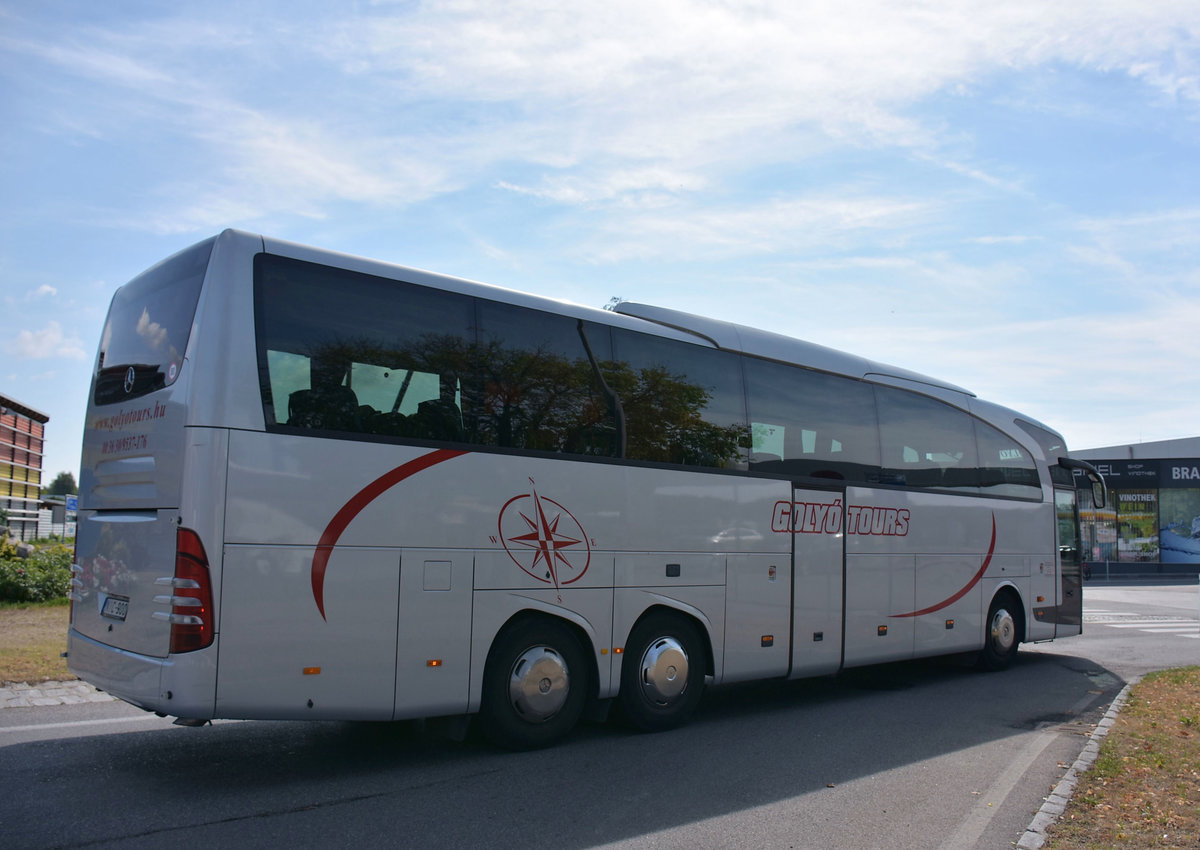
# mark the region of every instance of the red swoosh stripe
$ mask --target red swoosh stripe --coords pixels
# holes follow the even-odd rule
[[[323,619],[327,619],[324,608],[323,589],[326,570],[333,548],[343,532],[353,519],[373,501],[389,489],[404,480],[432,466],[468,453],[465,451],[443,449],[431,452],[398,467],[384,474],[358,492],[339,510],[328,524],[320,538],[313,557],[311,576],[314,599]]]
[[[895,618],[915,617],[934,612],[949,606],[963,597],[980,581],[986,572],[993,556],[996,540],[996,524],[994,513],[992,519],[992,525],[991,538],[988,551],[979,570],[969,582],[955,594],[932,606],[916,611],[904,614],[890,615]]]

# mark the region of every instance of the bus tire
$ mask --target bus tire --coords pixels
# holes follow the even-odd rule
[[[1008,668],[1016,658],[1020,640],[1019,636],[1021,617],[1019,603],[1012,593],[1000,593],[992,601],[985,624],[984,645],[978,656],[977,665],[981,670],[998,671]]]
[[[535,749],[553,744],[568,734],[580,718],[588,695],[589,669],[583,648],[570,627],[558,621],[547,619],[529,619],[516,622],[501,632],[490,650],[484,673],[480,714],[483,733],[494,744],[511,749]]]
[[[636,625],[626,642],[621,671],[620,701],[625,717],[638,729],[649,732],[665,731],[683,725],[697,707],[703,692],[706,670],[706,653],[700,633],[691,621],[679,615],[662,613],[649,616]]]

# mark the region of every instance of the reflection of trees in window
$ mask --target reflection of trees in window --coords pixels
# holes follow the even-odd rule
[[[711,393],[680,374],[671,374],[663,365],[636,369],[625,362],[607,362],[603,366],[607,383],[621,400],[627,423],[627,456],[634,459],[677,464],[723,468],[735,465],[743,455],[742,448],[748,444],[749,430],[743,422],[722,426],[706,420],[703,414],[712,399]]]
[[[480,348],[476,358],[476,390],[479,394],[478,409],[473,411],[478,443],[535,450],[614,457],[617,447],[614,411],[596,383],[592,366],[586,358],[570,358],[548,350],[544,344],[532,349],[509,348],[495,340]]]
[[[570,358],[544,348],[509,348],[497,340],[481,346],[450,334],[429,334],[404,349],[390,348],[368,338],[333,340],[306,348],[311,378],[310,386],[284,385],[273,375],[272,390],[287,399],[288,426],[443,440],[464,440],[472,444],[595,456],[619,456],[619,432],[614,400],[601,388],[596,370],[586,357]],[[748,431],[744,424],[718,425],[703,418],[712,395],[702,387],[660,366],[635,369],[629,363],[600,363],[608,388],[618,399],[627,419],[627,457],[641,460],[713,467],[731,467],[742,455]],[[358,402],[351,377],[354,364],[366,364],[395,371],[399,388],[389,410]],[[405,398],[414,373],[439,377],[438,397]],[[406,415],[399,410],[416,403],[416,412]]]
[[[620,329],[613,329],[614,356],[604,377],[620,399],[627,419],[627,457],[669,463],[720,468],[744,467],[745,455],[750,444],[741,361],[737,355],[698,344]]]
[[[256,263],[255,305],[265,417],[272,423],[317,431],[363,433],[387,438],[436,440],[544,452],[634,459],[724,468],[739,463],[748,440],[739,362],[734,355],[651,335],[622,331],[628,350],[613,358],[614,329],[562,315],[263,254]]]
[[[326,432],[366,433],[385,438],[444,441],[492,447],[715,468],[747,468],[764,473],[935,488],[1034,499],[1042,494],[1032,457],[1010,438],[973,420],[967,412],[919,394],[724,351],[668,333],[645,333],[617,324],[591,322],[555,313],[263,254],[256,262],[255,307],[266,421]],[[758,444],[753,457],[751,427],[757,428]]]

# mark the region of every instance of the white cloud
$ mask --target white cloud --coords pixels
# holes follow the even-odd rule
[[[571,290],[590,303],[656,285],[684,308],[721,316],[739,299],[749,321],[944,377],[1061,426],[1076,445],[1095,427],[1162,429],[1190,420],[1170,398],[1200,398],[1188,354],[1200,277],[1200,210],[1174,209],[1162,175],[1194,152],[1200,107],[1200,5],[1193,0],[963,3],[958,0],[814,0],[800,4],[674,0],[560,6],[526,0],[371,3],[329,11],[217,0],[181,0],[157,10],[89,12],[80,19],[7,13],[0,72],[37,138],[67,137],[80,155],[75,170],[107,177],[65,189],[71,222],[162,236],[283,220],[287,239],[335,229],[367,246],[379,231],[383,255],[408,250],[404,211],[425,200],[417,239],[448,230],[467,267],[520,269],[512,283],[551,289],[536,273],[552,266],[626,263],[600,291]],[[1046,185],[1072,176],[1071,143],[1087,148],[1093,128],[1123,127],[1158,113],[1171,119],[1140,160],[1113,159],[1159,178],[1134,200],[1108,196],[1102,172],[1091,176],[1100,187],[1065,198]],[[11,318],[7,349],[21,359],[89,356],[57,322],[18,332]],[[990,109],[1017,123],[1070,125],[1071,139],[1030,137],[1030,150],[982,151]],[[69,279],[25,275],[5,303],[58,296],[30,281]],[[12,202],[12,222],[51,194],[40,186]],[[132,272],[119,262],[103,269],[87,258],[75,277]],[[13,160],[12,168],[49,176],[53,169]],[[1090,97],[1115,80],[1119,98]]]
[[[1096,294],[1120,298],[1125,305],[1135,305],[1149,294],[1181,300],[1194,300],[1200,288],[1200,208],[1189,207],[1148,213],[1116,215],[1106,218],[1091,218],[1077,223],[1068,250],[1073,258],[1097,271]]]
[[[610,218],[601,231],[581,242],[578,250],[592,261],[610,263],[632,259],[709,260],[751,256],[790,251],[809,252],[819,249],[827,252],[842,248],[868,233],[895,232],[927,219],[936,203],[929,200],[898,197],[864,197],[850,193],[762,200],[755,203],[717,207],[679,203],[623,212]]]
[[[966,241],[984,245],[1021,245],[1038,240],[1042,237],[1029,236],[1027,235],[1009,235],[1005,236],[997,235],[989,235],[970,238]]]
[[[51,320],[39,331],[22,330],[17,333],[9,348],[16,357],[23,360],[42,359],[58,357],[79,360],[86,360],[87,356],[78,337],[73,334],[69,336],[65,335],[59,322]]]
[[[339,25],[338,36],[317,47],[349,75],[387,74],[405,87],[464,102],[522,102],[537,110],[556,109],[571,123],[576,148],[635,157],[684,155],[807,124],[840,138],[874,144],[931,143],[932,135],[898,111],[921,97],[995,72],[1057,61],[1106,72],[1116,70],[1145,79],[1185,79],[1189,61],[1176,50],[1200,31],[1200,12],[1184,2],[1140,7],[1113,4],[1020,2],[967,7],[960,3],[822,2],[779,7],[692,2],[639,3],[629,0],[554,12],[541,3],[477,3],[431,4],[404,15],[379,14]]]
[[[53,64],[80,76],[104,79],[114,84],[135,88],[162,87],[173,83],[169,76],[156,68],[149,62],[134,60],[129,54],[103,47],[96,42],[84,44],[84,39],[75,40],[70,46],[43,41],[7,38],[0,42],[0,46],[9,52],[29,55]],[[111,33],[92,33],[101,41],[111,40]]]
[[[501,180],[497,185],[501,188],[547,200],[571,204],[588,204],[610,200],[636,192],[643,200],[655,197],[658,193],[675,194],[699,191],[707,185],[704,178],[696,174],[676,171],[664,166],[631,169],[607,172],[593,177],[577,176],[551,176],[543,178],[540,186],[526,186]],[[652,206],[662,202],[651,201]]]
[[[974,85],[996,74],[1060,63],[1101,73],[1121,73],[1193,108],[1199,101],[1193,46],[1200,33],[1200,5],[1181,1],[1147,4],[1012,1],[1004,4],[820,0],[803,4],[733,4],[687,0],[648,4],[627,0],[554,9],[542,2],[374,4],[348,16],[343,9],[323,19],[283,21],[269,8],[226,18],[237,23],[215,24],[211,4],[187,5],[164,17],[4,41],[2,45],[97,83],[92,119],[115,133],[131,117],[168,128],[198,146],[188,154],[204,181],[175,181],[173,193],[194,216],[198,186],[242,211],[239,220],[285,211],[319,219],[328,203],[341,200],[396,207],[458,189],[476,177],[565,205],[659,189],[695,192],[751,162],[791,159],[835,145],[906,148],[954,173],[1000,191],[1023,191],[1020,176],[1001,175],[946,150],[942,131],[908,114],[925,97]],[[511,162],[543,168],[532,180],[506,177]],[[288,96],[286,83],[303,78],[303,97]],[[76,112],[65,113],[78,129],[87,125]]]

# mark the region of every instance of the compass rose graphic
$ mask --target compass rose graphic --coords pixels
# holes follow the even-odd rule
[[[570,511],[554,500],[540,495],[535,487],[531,492],[513,497],[501,509],[498,522],[500,541],[512,560],[526,573],[541,582],[552,584],[558,589],[578,581],[585,573],[590,563],[590,545],[587,535]]]

